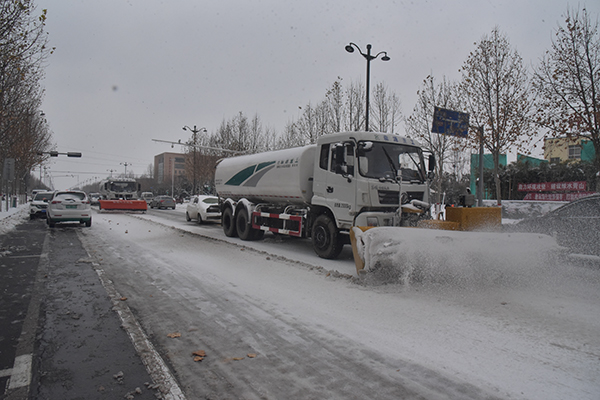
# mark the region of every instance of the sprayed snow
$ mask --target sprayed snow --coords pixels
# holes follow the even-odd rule
[[[353,228],[357,242],[358,253],[365,264],[365,269],[370,279],[379,279],[386,283],[397,282],[408,285],[413,282],[446,283],[463,286],[475,285],[495,285],[501,283],[510,284],[525,274],[532,275],[544,273],[551,261],[561,254],[562,250],[550,236],[531,233],[467,232],[407,228],[380,227],[370,229],[364,232],[357,228]]]

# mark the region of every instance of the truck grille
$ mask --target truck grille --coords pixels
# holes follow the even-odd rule
[[[397,205],[399,201],[398,195],[398,191],[392,191],[378,190],[379,204],[384,204]],[[422,201],[423,199],[423,192],[406,192],[409,198],[409,201],[414,199]]]
[[[388,204],[397,205],[399,200],[398,193],[398,191],[390,191],[380,190],[378,191],[379,203],[382,204]]]

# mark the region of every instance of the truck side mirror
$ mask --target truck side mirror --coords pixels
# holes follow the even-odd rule
[[[428,171],[433,172],[435,168],[436,163],[435,160],[435,156],[432,154],[430,154],[428,160]]]
[[[357,156],[362,157],[360,156],[365,156],[366,153],[371,151],[373,147],[373,142],[360,142],[357,149]]]

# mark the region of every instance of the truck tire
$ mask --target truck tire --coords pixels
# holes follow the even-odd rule
[[[228,207],[223,211],[222,218],[222,225],[224,233],[227,237],[236,237],[237,235],[235,220],[232,209]]]
[[[324,214],[317,217],[312,227],[311,236],[313,247],[317,255],[322,258],[329,259],[334,259],[338,257],[342,250],[343,246],[343,242],[340,234],[333,220],[327,215]]]
[[[261,238],[264,234],[263,230],[258,230],[254,229],[250,223],[248,212],[245,208],[241,208],[238,212],[236,216],[236,227],[238,235],[242,240],[249,241],[257,240]]]

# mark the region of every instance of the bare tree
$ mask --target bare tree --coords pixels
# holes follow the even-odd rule
[[[434,76],[430,75],[424,80],[422,88],[417,93],[418,99],[412,114],[406,119],[406,130],[408,136],[421,142],[425,149],[433,154],[437,160],[435,173],[434,186],[436,190],[436,202],[441,203],[440,196],[442,192],[442,182],[444,178],[444,166],[450,161],[454,164],[455,160],[449,158],[465,150],[466,140],[452,136],[432,133],[434,106],[454,110],[463,110],[463,103],[457,83],[448,82],[444,76],[440,83],[436,85]]]
[[[357,131],[364,130],[365,108],[365,87],[361,82],[355,83],[356,82],[351,82],[349,87],[346,92],[346,97],[347,115],[348,117],[345,130],[350,131]]]
[[[286,125],[282,134],[279,138],[276,146],[278,149],[282,149],[300,146],[305,144],[298,130],[297,124],[294,122],[288,122]]]
[[[375,87],[373,95],[373,101],[371,104],[370,116],[373,116],[373,126],[379,131],[394,134],[396,125],[402,120],[401,103],[399,98],[394,92],[389,93],[388,89],[384,83],[378,83]]]
[[[342,78],[338,77],[338,78],[327,91],[326,96],[326,104],[329,115],[329,126],[328,130],[331,132],[339,132],[342,130],[342,126],[346,111],[344,105],[344,91],[341,82]]]
[[[498,204],[501,204],[499,170],[499,155],[511,149],[524,150],[534,135],[531,122],[532,118],[532,104],[527,70],[524,66],[521,58],[517,51],[512,49],[508,40],[496,26],[489,36],[485,35],[470,54],[462,67],[462,78],[461,87],[465,94],[467,108],[471,116],[471,124],[482,128],[484,145],[492,154],[494,162],[494,177]]]
[[[598,22],[593,23],[585,7],[582,12],[576,11],[567,11],[565,25],[558,28],[550,50],[546,54],[534,74],[534,87],[538,95],[537,122],[542,126],[550,129],[553,134],[575,138],[585,137],[592,141],[595,151],[595,168],[600,174],[600,36],[598,32]],[[600,190],[600,184],[597,184],[596,190]]]

